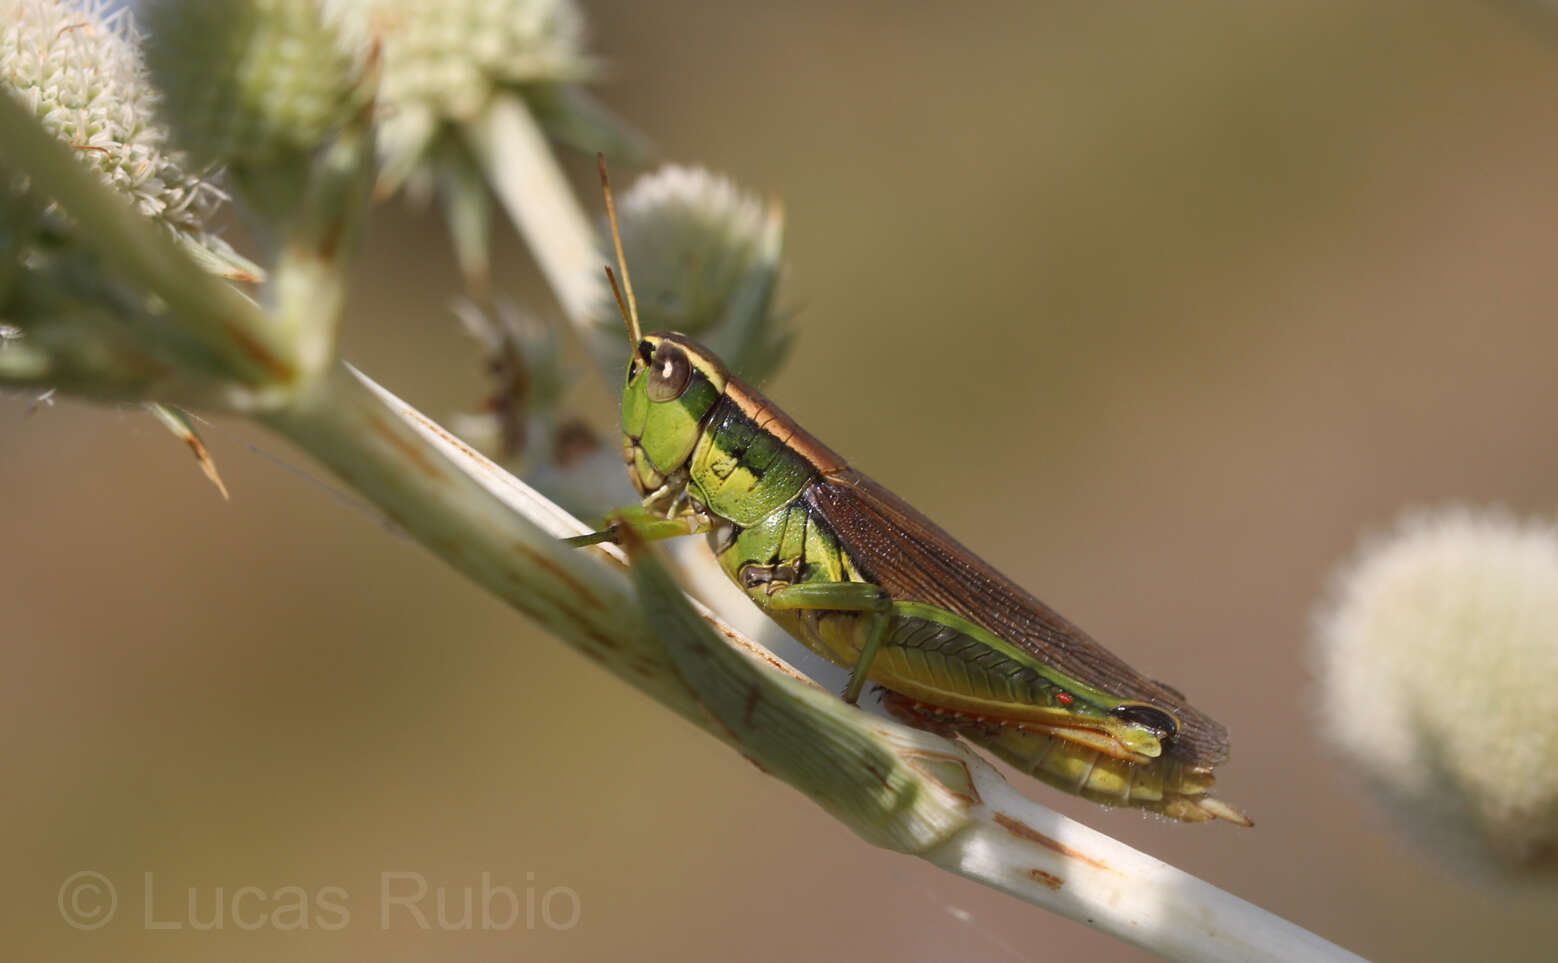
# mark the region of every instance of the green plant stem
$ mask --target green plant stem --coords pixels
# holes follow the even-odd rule
[[[349,267],[353,261],[368,206],[374,172],[374,137],[368,113],[356,117],[322,153],[298,216],[291,221],[274,270],[272,292],[274,323],[289,341],[303,371],[314,372],[334,363],[335,336],[349,291]]]

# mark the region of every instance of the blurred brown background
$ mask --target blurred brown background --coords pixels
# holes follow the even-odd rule
[[[813,431],[1130,660],[1183,688],[1233,731],[1234,759],[1219,775],[1223,796],[1253,814],[1257,828],[1183,827],[1094,807],[1027,782],[1032,795],[1367,956],[1381,960],[1550,959],[1558,934],[1552,896],[1490,892],[1406,844],[1316,740],[1307,620],[1333,566],[1404,507],[1458,500],[1550,514],[1558,491],[1554,313],[1558,308],[1558,31],[1492,3],[615,3],[587,4],[615,79],[603,96],[675,159],[708,164],[786,203],[798,348],[768,391]],[[861,843],[804,799],[536,630],[369,517],[245,445],[306,465],[278,441],[228,422],[208,435],[234,499],[224,504],[164,431],[141,413],[0,404],[1,733],[0,924],[7,959],[784,960],[823,958],[1047,960],[1147,958],[1093,931]],[[432,414],[445,416],[479,397],[474,354],[445,309],[458,284],[438,219],[395,207],[378,212],[346,336],[348,357]],[[570,930],[523,925],[505,932],[438,931],[433,894],[444,889],[452,916],[485,875],[522,896],[569,888],[581,913]],[[348,920],[315,905],[305,931],[191,928],[243,885],[345,904]],[[79,869],[103,873],[119,890],[118,917],[98,931],[76,932],[59,919],[59,884]],[[424,879],[429,932],[399,909],[380,926],[381,873]],[[505,290],[534,307],[550,306],[521,246],[505,237],[498,257]]]

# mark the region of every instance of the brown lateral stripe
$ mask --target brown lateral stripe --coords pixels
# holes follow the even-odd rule
[[[822,474],[846,467],[846,461],[803,429],[774,403],[733,376],[727,383],[725,393],[752,422],[757,430],[770,434],[782,445],[802,456]]]

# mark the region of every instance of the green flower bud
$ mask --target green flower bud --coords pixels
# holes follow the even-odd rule
[[[491,394],[481,404],[482,413],[459,415],[457,434],[485,453],[511,464],[522,460],[531,464],[552,461],[562,399],[568,378],[560,358],[560,349],[554,329],[502,299],[491,312],[470,301],[460,301],[453,308],[464,329],[480,345]]]
[[[783,221],[780,209],[738,189],[731,181],[698,168],[671,166],[639,179],[620,200],[618,212],[626,263],[634,286],[643,331],[674,330],[701,340],[745,380],[760,382],[775,373],[786,353],[790,336],[774,304],[781,268]],[[614,298],[608,290],[602,293],[600,352],[615,371],[622,364],[622,325]],[[601,244],[607,264],[612,259],[609,227],[602,226]]]
[[[1558,528],[1547,522],[1521,522],[1502,514],[1459,509],[1408,517],[1392,535],[1366,547],[1338,580],[1335,596],[1317,618],[1323,721],[1331,740],[1376,790],[1407,829],[1442,854],[1512,878],[1552,877],[1558,869]]]
[[[241,168],[270,165],[321,146],[366,100],[368,92],[364,79],[371,46],[362,32],[345,30],[326,16],[317,0],[153,0],[145,6],[147,61],[163,96],[163,111],[181,146],[204,162]]]
[[[633,496],[621,470],[621,446],[614,438],[605,446],[584,420],[567,413],[562,403],[568,386],[578,378],[561,360],[562,349],[555,328],[523,312],[506,300],[500,300],[490,312],[467,300],[453,308],[465,329],[481,345],[490,391],[477,412],[456,413],[450,425],[464,441],[523,477],[526,481],[571,512],[596,518]]]

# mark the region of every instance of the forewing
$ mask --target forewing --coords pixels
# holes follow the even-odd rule
[[[832,527],[858,565],[895,599],[930,604],[962,616],[1030,652],[1036,658],[1086,684],[1123,698],[1145,701],[1173,712],[1183,724],[1180,732],[1168,752],[1194,765],[1214,766],[1228,758],[1227,732],[1221,725],[1186,704],[1178,693],[1140,674],[1071,623],[976,556],[906,502],[859,472],[846,468],[822,474],[802,495]]]

